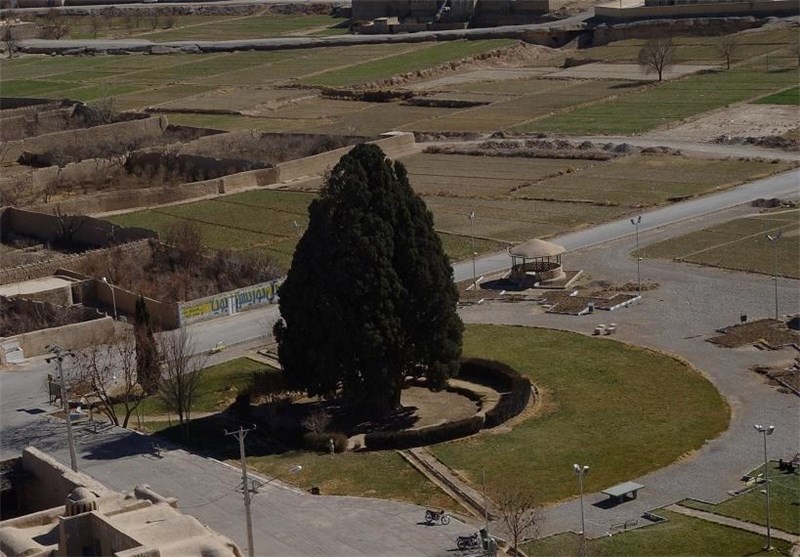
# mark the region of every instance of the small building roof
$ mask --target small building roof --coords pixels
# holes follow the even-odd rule
[[[533,239],[513,247],[509,249],[509,255],[528,259],[532,259],[559,255],[565,252],[565,248],[557,244],[538,239]]]

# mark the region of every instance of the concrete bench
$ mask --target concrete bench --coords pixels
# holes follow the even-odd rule
[[[632,500],[637,498],[638,491],[644,487],[643,485],[633,482],[624,482],[624,483],[616,485],[602,491],[603,494],[608,496],[611,499],[618,503],[621,503],[627,500]]]

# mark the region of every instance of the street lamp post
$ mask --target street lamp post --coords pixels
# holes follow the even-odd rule
[[[585,547],[585,521],[584,508],[583,485],[583,478],[589,471],[589,466],[586,465],[582,466],[576,463],[573,466],[574,471],[578,477],[579,481],[580,497],[581,521],[581,550],[580,554],[583,555]]]
[[[774,426],[763,426],[759,424],[754,425],[754,429],[762,434],[763,438],[764,460],[764,482],[766,487],[765,491],[766,497],[766,528],[767,536],[765,550],[770,551],[772,550],[771,541],[771,528],[770,505],[770,484],[768,467],[767,448],[767,437],[774,433]]]
[[[641,294],[640,264],[641,260],[639,246],[639,227],[642,218],[640,214],[636,219],[630,219],[631,224],[635,226],[636,246],[637,275],[637,292],[640,296]]]
[[[769,235],[765,236],[773,247],[774,262],[773,271],[774,290],[775,308],[775,320],[779,320],[778,295],[778,282],[777,271],[778,259],[777,242],[781,237],[781,231],[774,235]]]
[[[115,298],[115,294],[114,287],[109,282],[106,277],[101,277],[101,281],[107,284],[111,292],[112,296],[112,301],[113,307],[114,317],[115,321],[117,318],[117,310]]]
[[[476,288],[477,279],[476,278],[476,261],[475,240],[474,230],[475,210],[473,209],[469,215],[471,234],[472,261],[473,280],[472,282],[473,288]]]
[[[57,366],[60,388],[60,398],[64,409],[67,428],[67,434],[70,458],[71,469],[77,473],[77,461],[76,452],[72,428],[71,413],[63,372],[63,360],[67,357],[74,357],[73,353],[55,344],[50,344],[45,347],[53,356],[46,358],[47,363],[55,361]]]

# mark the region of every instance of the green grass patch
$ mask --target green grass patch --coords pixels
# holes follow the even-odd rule
[[[572,462],[586,462],[592,466],[592,474],[586,478],[585,489],[590,493],[663,467],[720,434],[727,427],[729,411],[724,399],[702,375],[685,364],[665,355],[615,342],[566,332],[507,326],[476,325],[467,327],[464,339],[464,355],[500,360],[529,376],[544,394],[540,416],[520,423],[511,431],[502,435],[484,434],[467,439],[432,447],[433,453],[476,485],[480,485],[482,471],[487,461],[486,478],[489,484],[509,476],[537,491],[542,502],[551,502],[575,495],[578,489],[571,470]]]
[[[758,104],[792,105],[800,105],[800,87],[794,87],[784,91],[764,97],[755,101]]]
[[[388,78],[394,75],[435,66],[449,61],[472,56],[485,52],[514,44],[513,40],[499,39],[475,41],[453,41],[429,46],[413,52],[353,65],[342,69],[334,70],[304,79],[305,83],[316,85],[331,86],[342,86],[353,85],[363,82]]]
[[[644,132],[666,124],[728,105],[762,96],[796,84],[796,72],[772,72],[734,69],[729,71],[698,74],[657,84],[625,94],[622,90],[617,97],[527,123],[513,128],[519,131],[532,131],[571,134],[631,134]]]
[[[770,507],[771,527],[795,534],[800,534],[800,474],[794,473],[788,474],[778,469],[778,463],[770,462]],[[746,493],[736,496],[716,505],[694,500],[683,500],[680,505],[738,519],[757,524],[766,525],[765,496],[762,492],[764,485],[760,484]],[[763,465],[751,473],[753,477],[763,473]]]
[[[231,40],[257,38],[291,34],[301,31],[317,31],[328,30],[346,20],[342,18],[336,18],[325,15],[292,15],[271,14],[231,18],[186,26],[178,26],[172,29],[146,35],[147,39],[159,42],[182,40]]]
[[[773,274],[777,255],[777,271],[779,275],[800,279],[800,264],[796,256],[800,251],[800,210],[780,210],[761,215],[739,219],[646,246],[642,253],[643,257],[671,259],[736,270],[766,274]],[[773,243],[768,240],[767,234],[775,236],[778,232],[782,233],[781,238]]]
[[[789,555],[789,543],[773,538],[773,547],[778,551],[768,552],[763,551],[765,540],[761,535],[671,512],[662,509],[654,513],[668,519],[664,522],[627,532],[587,541],[586,555],[645,557],[694,557],[698,556],[719,557],[748,557],[759,555]],[[580,537],[574,534],[560,534],[525,544],[521,547],[528,555],[540,557],[561,557],[565,555],[579,555]]]
[[[196,413],[220,411],[231,404],[239,393],[246,392],[253,382],[254,374],[264,372],[278,372],[269,365],[246,358],[238,358],[226,362],[208,367],[202,371],[201,378],[197,391],[197,395],[192,408],[192,412]],[[167,409],[162,400],[156,395],[144,399],[137,410],[142,416],[158,416],[167,414]],[[123,409],[121,405],[117,409],[118,414]]]

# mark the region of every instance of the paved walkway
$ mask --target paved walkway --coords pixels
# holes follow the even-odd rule
[[[733,527],[766,536],[767,532],[766,527],[737,519],[712,513],[686,507],[676,504],[666,506],[666,510],[715,523]],[[800,543],[800,536],[789,533],[773,528],[769,531],[773,538],[784,540],[793,544]]]

